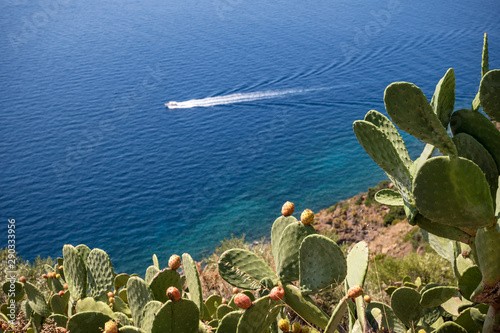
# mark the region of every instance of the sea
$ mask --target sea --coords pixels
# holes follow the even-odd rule
[[[479,87],[483,33],[489,33],[490,68],[500,68],[500,3],[496,0],[454,1],[352,0],[186,0],[182,1],[166,0],[1,0],[0,11],[0,246],[7,247],[9,225],[15,225],[15,249],[21,258],[32,261],[38,256],[61,257],[63,244],[84,244],[107,251],[117,272],[144,274],[155,253],[164,267],[171,254],[189,253],[198,261],[209,255],[224,238],[245,236],[249,242],[268,236],[285,200],[295,202],[297,217],[306,207],[316,212],[377,184],[387,177],[362,149],[352,130],[352,123],[373,109],[385,113],[383,101],[384,88],[393,81],[415,82],[430,100],[438,81],[451,66],[456,71],[456,109],[469,107]],[[411,156],[416,159],[424,144],[404,134]],[[174,108],[164,107],[170,101],[178,102]]]

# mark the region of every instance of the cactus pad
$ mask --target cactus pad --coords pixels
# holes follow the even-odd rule
[[[235,311],[235,309],[225,304],[221,304],[217,309],[216,314],[216,318],[220,320],[221,319],[226,315],[231,312]]]
[[[64,245],[63,249],[64,265],[66,281],[73,299],[77,300],[85,296],[87,291],[87,275],[85,266],[83,261],[78,252],[72,245]]]
[[[147,285],[143,280],[138,277],[131,277],[127,283],[127,294],[128,304],[130,308],[132,315],[133,321],[136,326],[140,326],[142,317],[142,311],[146,304],[152,300],[150,292]]]
[[[55,324],[59,327],[61,327],[65,328],[67,325],[68,317],[64,315],[60,314],[53,314],[49,316],[49,320],[50,319],[54,320]]]
[[[43,317],[48,317],[51,313],[46,301],[42,293],[32,284],[28,282],[24,282],[24,289],[28,298],[30,308],[37,314]]]
[[[366,276],[368,265],[369,252],[367,243],[363,241],[359,242],[352,248],[347,257],[347,273],[346,280],[348,288],[356,285],[363,286]]]
[[[289,225],[293,223],[297,223],[298,222],[296,218],[292,216],[281,216],[274,221],[271,232],[271,241],[273,256],[277,263],[279,259],[279,242],[281,238],[283,232],[285,228]]]
[[[320,235],[310,235],[304,238],[300,247],[299,274],[299,283],[302,294],[308,294],[317,293],[323,290],[339,284],[345,279],[347,271],[347,263],[342,251],[338,245],[327,237]]]
[[[239,321],[242,315],[241,311],[234,311],[227,314],[220,320],[217,328],[217,332],[220,333],[233,333],[237,332],[237,329]]]
[[[483,277],[483,282],[488,286],[494,286],[500,282],[500,246],[499,248],[500,240],[500,233],[495,226],[484,228],[478,230],[476,236],[476,244],[477,256],[479,261],[478,264],[481,270]]]
[[[260,286],[259,281],[266,278],[272,279],[276,283],[277,281],[276,276],[272,269],[267,265],[263,259],[252,252],[241,249],[232,249],[223,253],[220,258],[218,264],[218,271],[222,278],[230,284],[239,288],[257,290]]]
[[[456,149],[451,139],[448,135],[445,128],[438,117],[435,113],[422,91],[415,84],[404,82],[396,82],[389,85],[386,89],[384,95],[384,100],[386,109],[392,120],[399,128],[421,140],[436,147],[442,154],[453,156],[457,155]]]
[[[81,245],[77,245],[75,248],[83,262],[85,267],[87,264],[87,260],[89,253],[90,255],[91,250],[89,247],[83,244],[79,244]]]
[[[156,300],[154,300],[147,303],[143,310],[142,317],[141,329],[142,331],[147,333],[151,333],[154,319],[159,311],[163,304]]]
[[[500,69],[496,69],[490,71],[484,75],[481,81],[479,91],[479,95],[480,103],[482,107],[484,112],[491,118],[496,121],[500,121]]]
[[[145,282],[148,284],[150,284],[153,277],[160,271],[156,266],[152,265],[153,266],[149,266],[146,270],[145,278]]]
[[[288,306],[302,318],[308,322],[318,326],[322,329],[325,329],[328,323],[329,319],[327,315],[320,309],[318,308],[309,296],[302,296],[300,290],[294,286],[290,284],[284,284],[283,287],[285,294],[283,300]]]
[[[305,225],[301,223],[292,223],[285,228],[281,236],[279,243],[279,259],[276,264],[277,266],[277,273],[283,283],[284,282],[295,281],[299,279],[299,252],[300,246],[304,238],[312,234],[316,234],[316,230],[310,225]]]
[[[420,301],[421,297],[420,293],[415,290],[411,288],[405,287],[401,287],[394,291],[391,296],[391,307],[396,315],[403,323],[409,327],[415,327],[423,314],[424,308],[420,305]]]
[[[335,333],[337,329],[338,326],[345,315],[348,309],[348,306],[347,299],[343,299],[339,301],[339,302],[331,316],[329,321],[324,331],[326,333]]]
[[[382,189],[375,194],[375,200],[379,203],[384,205],[400,207],[404,206],[404,201],[399,192],[389,189]]]
[[[421,298],[420,303],[423,307],[428,308],[436,307],[440,305],[445,302],[456,294],[458,293],[459,289],[455,287],[447,286],[436,286],[426,290],[421,294]]]
[[[271,324],[276,321],[276,318],[283,306],[280,301],[273,301],[269,296],[265,296],[256,301],[252,306],[243,312],[238,324],[237,333],[265,333]]]
[[[200,316],[198,306],[192,301],[184,299],[181,299],[176,302],[168,301],[158,311],[154,319],[151,332],[154,333],[190,333],[197,332],[199,327],[199,318]]]
[[[22,283],[16,281],[15,283],[14,281],[14,295],[13,299],[17,302],[21,300],[24,296],[25,295],[24,288]],[[2,289],[5,294],[5,295],[9,295],[11,286],[11,282],[7,281],[2,285]]]
[[[222,304],[222,297],[218,295],[212,295],[208,297],[205,302],[205,305],[211,317],[214,317],[215,314],[218,306]]]
[[[457,227],[478,228],[493,224],[494,214],[493,203],[487,181],[481,170],[475,163],[460,157],[454,160],[447,157],[442,156],[429,159],[418,171],[414,181],[414,192],[416,204],[422,215],[434,222]]]
[[[76,305],[76,311],[77,313],[84,312],[98,312],[103,313],[114,319],[115,319],[115,317],[114,313],[106,303],[99,301],[93,300],[95,299],[91,297],[87,297],[78,301]]]
[[[390,331],[397,333],[405,333],[406,329],[403,323],[396,315],[390,306],[383,303],[373,301],[366,306],[366,312],[369,313],[375,322],[370,322],[372,327],[378,327],[378,330],[383,331],[385,330]]]
[[[167,289],[172,286],[176,287],[180,292],[183,286],[180,275],[177,271],[167,268],[158,272],[156,275],[152,277],[149,287],[153,295],[154,299],[164,303],[169,300],[166,294]],[[153,265],[149,267],[154,267]]]
[[[467,332],[464,328],[457,324],[453,322],[447,322],[442,325],[436,330],[435,329],[434,333],[467,333]]]
[[[76,314],[69,318],[67,325],[67,330],[73,333],[102,333],[102,329],[105,327],[105,323],[112,319],[111,317],[103,313],[99,312],[81,312]],[[122,326],[119,323],[118,326]]]
[[[199,310],[200,319],[204,317],[204,312],[203,314],[204,307],[202,289],[198,271],[195,263],[190,255],[185,252],[182,256],[183,267],[186,278],[187,286],[188,286],[191,300],[195,303]]]
[[[455,75],[454,71],[451,67],[446,73],[440,80],[436,86],[434,94],[432,98],[431,104],[436,115],[445,129],[448,127],[449,120],[454,108],[455,100]]]
[[[92,250],[88,256],[87,261],[87,271],[88,283],[90,291],[90,295],[94,297],[99,297],[107,292],[113,288],[114,278],[114,271],[109,257],[105,251],[96,248]]]
[[[125,273],[121,273],[121,274],[116,275],[114,279],[114,286],[115,290],[117,290],[124,286],[126,286],[127,282],[130,277],[129,275]]]
[[[138,333],[143,332],[142,330],[136,327],[132,326],[123,326],[119,328],[118,332],[121,333]]]

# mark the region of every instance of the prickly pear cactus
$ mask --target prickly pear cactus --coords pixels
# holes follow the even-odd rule
[[[106,252],[100,249],[93,249],[90,253],[87,258],[87,271],[88,285],[90,289],[90,295],[94,297],[99,297],[104,294],[109,290],[113,289],[114,278],[115,274],[110,259]]]
[[[66,280],[70,292],[74,300],[85,297],[87,290],[87,275],[86,268],[84,262],[80,256],[78,251],[71,245],[64,245],[63,250],[64,264]]]

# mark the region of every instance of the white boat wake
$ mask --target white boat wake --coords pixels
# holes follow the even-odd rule
[[[205,99],[194,99],[181,102],[171,101],[165,104],[169,109],[203,107],[209,107],[219,105],[238,103],[282,97],[287,95],[298,94],[321,89],[293,89],[291,90],[271,91],[267,91],[247,93],[238,93],[222,96],[203,98]]]

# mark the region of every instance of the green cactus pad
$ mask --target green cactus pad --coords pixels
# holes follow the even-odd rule
[[[296,218],[292,216],[281,216],[274,221],[271,232],[271,241],[273,256],[277,264],[279,257],[279,243],[283,232],[285,228],[289,225],[293,223],[297,223],[298,222]]]
[[[9,280],[2,285],[2,289],[6,296],[13,292],[14,293],[14,297],[13,298],[16,302],[20,301],[24,296],[25,294],[23,284],[19,282],[16,281],[13,283],[14,287],[12,292],[11,289],[11,283]]]
[[[180,291],[182,291],[183,284],[182,284],[180,275],[177,271],[167,268],[158,272],[156,275],[152,277],[149,287],[152,292],[154,299],[164,303],[168,300],[166,293],[167,289],[172,286],[176,287]],[[149,267],[154,267],[153,265]]]
[[[275,322],[276,318],[283,306],[280,301],[273,301],[269,296],[265,296],[256,301],[252,306],[244,311],[239,321],[236,333],[265,333],[271,324]]]
[[[217,333],[233,333],[237,332],[237,330],[238,324],[242,315],[241,311],[234,311],[225,315],[219,322],[217,329]]]
[[[216,311],[216,318],[220,320],[226,315],[236,310],[229,305],[223,304],[219,306]]]
[[[128,306],[122,298],[117,295],[115,295],[114,298],[115,302],[113,305],[113,310],[121,312],[130,317],[132,316],[130,308]]]
[[[154,265],[159,271],[160,269],[160,267],[158,258],[156,254],[153,254],[152,259],[153,263],[153,267]]]
[[[357,285],[363,287],[366,276],[368,265],[369,252],[367,242],[361,241],[356,244],[350,251],[347,257],[347,271],[346,280],[348,288]]]
[[[69,318],[67,325],[67,330],[73,333],[102,333],[106,322],[107,322],[113,319],[109,316],[100,312],[81,312],[76,314]],[[118,326],[122,326],[119,323]]]
[[[145,276],[145,282],[148,284],[150,284],[153,277],[160,271],[157,267],[152,265],[147,268]]]
[[[79,244],[81,245],[77,245],[75,248],[82,261],[85,267],[87,264],[87,260],[89,253],[90,255],[91,250],[89,247],[83,244]]]
[[[26,300],[21,303],[21,309],[24,314],[24,318],[28,321],[33,314],[33,310],[30,305],[29,303],[30,302]]]
[[[206,299],[205,304],[210,316],[213,317],[216,313],[218,305],[219,307],[222,303],[222,297],[218,295],[211,295]]]
[[[440,121],[444,128],[447,128],[452,113],[454,108],[455,100],[455,75],[454,71],[451,67],[446,73],[440,80],[436,86],[434,94],[432,98],[431,104],[435,113]]]
[[[126,286],[127,282],[130,277],[129,275],[125,273],[121,273],[121,274],[116,275],[114,279],[114,286],[115,290],[117,290],[124,286]]]
[[[411,195],[409,189],[411,189],[412,182],[412,178],[408,169],[392,143],[380,129],[372,123],[364,120],[359,121],[355,121],[353,125],[353,129],[358,140],[361,145],[368,154],[386,173],[400,191],[403,197],[409,200]]]
[[[128,304],[127,292],[126,288],[121,289],[118,293],[118,296],[126,303]]]
[[[391,307],[383,303],[373,301],[366,305],[366,312],[370,314],[375,321],[376,322],[370,322],[371,327],[378,327],[378,331],[391,331],[395,333],[406,333],[406,329],[402,321],[398,318],[394,312]]]
[[[471,111],[466,109],[462,109],[454,112],[451,117],[450,124],[451,131],[454,136],[460,133],[465,133],[470,135],[476,139],[490,154],[495,161],[498,170],[500,173],[500,132],[490,120],[481,113]]]
[[[204,308],[202,289],[198,271],[195,263],[192,258],[188,253],[184,253],[182,256],[183,267],[184,271],[184,275],[186,276],[186,280],[190,295],[190,299],[196,304],[199,310],[200,318],[205,317],[203,312]]]
[[[152,300],[151,294],[146,283],[141,278],[137,277],[130,277],[127,283],[127,294],[128,304],[130,308],[132,315],[133,321],[136,326],[140,326],[142,317],[142,311],[146,304]]]
[[[457,148],[458,154],[459,156],[470,160],[477,164],[483,172],[490,187],[492,198],[495,198],[498,185],[498,181],[499,173],[495,162],[493,158],[485,148],[475,139],[471,136],[465,133],[460,133],[453,137],[453,140]]]
[[[91,297],[87,297],[78,301],[76,305],[76,311],[77,313],[84,312],[98,312],[103,313],[114,319],[116,319],[116,317],[114,313],[107,304],[101,301],[97,301]]]
[[[142,330],[136,327],[132,326],[123,326],[119,328],[118,332],[123,333],[130,333],[143,332]]]
[[[316,325],[322,329],[325,329],[328,323],[329,319],[327,315],[320,309],[318,308],[309,296],[302,296],[300,290],[294,286],[290,284],[283,285],[285,293],[283,300],[289,307],[301,317],[308,322],[312,324]]]
[[[391,296],[391,307],[396,315],[403,323],[409,327],[415,327],[423,314],[424,308],[420,305],[420,301],[421,297],[420,293],[415,290],[411,288],[405,287],[401,287],[394,291]]]
[[[489,70],[489,65],[488,46],[488,38],[487,33],[484,33],[483,45],[481,73],[481,77],[485,77],[484,76]]]
[[[220,258],[218,264],[218,272],[223,279],[230,284],[239,288],[255,290],[260,287],[259,281],[266,278],[272,279],[276,283],[277,281],[276,276],[272,269],[267,265],[263,259],[252,252],[241,249],[232,249],[223,253]]]
[[[141,330],[146,333],[151,333],[153,325],[153,322],[157,314],[161,308],[163,304],[157,300],[153,300],[153,301],[148,302],[145,306],[143,310],[142,317]]]
[[[404,206],[404,201],[402,197],[399,192],[389,189],[382,189],[375,194],[375,200],[379,203],[384,205],[400,207]]]
[[[379,112],[374,110],[370,110],[365,116],[364,120],[370,122],[376,126],[390,141],[398,153],[401,160],[408,170],[411,167],[412,163],[405,144],[402,138],[397,129],[394,125],[386,116]]]
[[[464,328],[457,324],[453,322],[446,322],[434,331],[434,333],[467,333],[467,332]]]
[[[471,315],[471,310],[472,312],[473,308],[469,308],[460,313],[460,315],[453,321],[457,324],[463,328],[468,332],[480,332],[481,330],[481,326],[478,326],[473,319]]]
[[[60,314],[53,314],[49,316],[49,319],[55,320],[54,321],[57,326],[57,327],[61,327],[66,328],[68,319],[68,317],[64,315]]]
[[[94,297],[99,297],[107,292],[113,288],[115,274],[109,257],[105,251],[96,248],[92,250],[88,256],[87,261],[87,270],[88,284],[90,291],[90,295]]]
[[[479,91],[479,96],[480,102],[484,112],[491,118],[496,121],[500,121],[500,69],[496,69],[490,71],[484,75],[481,81]]]
[[[418,171],[414,181],[414,193],[417,206],[422,215],[435,222],[456,227],[478,228],[493,224],[494,219],[493,203],[487,181],[481,170],[475,163],[460,157],[455,160],[442,156],[429,159]]]
[[[117,319],[118,320],[119,320],[121,324],[125,326],[130,325],[132,324],[131,319],[125,314],[121,312],[114,312]]]
[[[37,287],[27,281],[24,285],[24,289],[28,298],[30,307],[34,312],[43,317],[48,317],[51,313],[46,301],[43,295]]]
[[[63,249],[64,265],[66,281],[68,285],[70,293],[75,300],[85,297],[87,290],[87,276],[86,269],[84,263],[77,250],[71,245],[64,245]]]
[[[416,224],[422,229],[427,232],[433,235],[430,238],[438,237],[444,239],[438,242],[434,239],[430,240],[428,236],[424,235],[424,236],[432,247],[441,255],[442,251],[443,250],[435,249],[436,246],[445,246],[448,252],[448,246],[449,240],[459,241],[466,244],[470,244],[472,236],[458,228],[451,226],[433,222],[418,213],[414,220]],[[447,258],[449,258],[447,253]]]
[[[70,296],[68,291],[63,297],[62,297],[57,294],[53,294],[50,298],[49,301],[50,307],[53,313],[63,315],[67,313],[66,310]]]
[[[335,333],[337,329],[338,326],[345,315],[348,309],[348,306],[347,299],[344,299],[339,302],[331,316],[329,321],[324,331],[326,333]]]
[[[500,233],[494,225],[493,227],[483,228],[478,230],[475,238],[476,242],[477,257],[479,261],[478,264],[481,270],[483,277],[483,282],[488,286],[494,286],[500,282]]]
[[[448,135],[445,128],[438,117],[435,113],[422,91],[415,84],[404,82],[396,82],[389,85],[386,89],[384,95],[384,100],[387,111],[393,122],[401,129],[421,140],[436,147],[439,151],[445,155],[456,156],[456,149],[451,139]]]
[[[455,287],[449,286],[435,286],[437,287],[430,288],[421,294],[421,298],[420,303],[423,307],[428,308],[436,307],[440,305],[445,302],[456,294],[458,293],[459,289]]]
[[[299,250],[303,239],[310,235],[318,233],[311,225],[305,225],[301,223],[292,223],[285,228],[281,236],[279,243],[279,261],[277,261],[277,274],[282,282],[287,282],[299,280]]]
[[[184,299],[181,299],[176,302],[169,301],[162,306],[158,312],[154,320],[151,332],[154,333],[193,333],[198,331],[200,314],[199,313],[198,306],[192,301]],[[184,266],[186,262],[183,260]]]
[[[327,237],[320,235],[310,235],[304,238],[300,247],[299,259],[299,283],[302,294],[307,295],[319,292],[323,290],[339,284],[345,279],[347,272],[347,265],[346,260],[342,251],[338,245]]]

